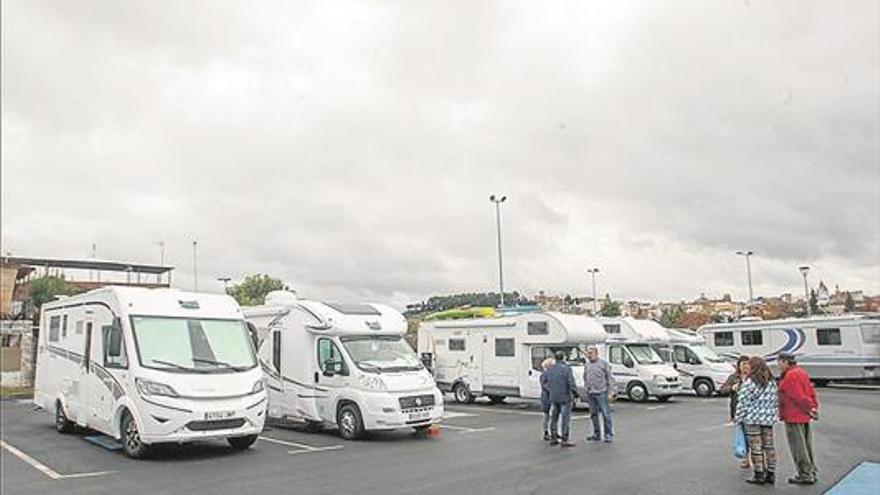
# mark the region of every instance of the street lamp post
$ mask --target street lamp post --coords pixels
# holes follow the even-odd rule
[[[597,316],[597,296],[596,279],[596,275],[600,270],[597,268],[589,268],[586,272],[591,274],[592,282],[593,309],[593,316]]]
[[[503,272],[502,240],[501,233],[501,225],[500,206],[507,198],[505,195],[497,196],[493,194],[489,198],[491,202],[495,204],[496,214],[497,238],[499,273],[500,302],[500,306],[504,308],[504,295]]]
[[[216,279],[224,284],[224,294],[228,294],[228,284],[231,280],[231,278],[229,277],[220,277]]]
[[[754,301],[753,294],[751,273],[750,266],[750,257],[755,253],[752,251],[737,251],[735,254],[745,257],[747,272],[748,288],[748,292],[749,296],[748,305],[751,306]]]
[[[802,275],[804,280],[805,300],[805,304],[808,317],[812,315],[812,310],[810,302],[810,297],[807,278],[809,273],[810,267],[805,265],[798,268]]]
[[[193,240],[192,244],[193,248],[193,257],[194,265],[193,263],[194,283],[193,281],[194,292],[198,292],[198,283],[197,260],[197,240]]]

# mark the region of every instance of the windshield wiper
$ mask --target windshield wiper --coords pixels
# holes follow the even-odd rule
[[[217,365],[226,368],[232,369],[236,371],[243,371],[245,368],[240,367],[232,365],[226,362],[208,359],[202,358],[198,358],[194,357],[191,359],[195,362],[200,362]]]
[[[376,373],[377,373],[381,374],[383,369],[382,367],[368,362],[360,362],[356,363],[362,368],[370,368],[376,371]]]
[[[189,371],[194,371],[198,372],[198,369],[189,367],[176,363],[162,360],[152,359],[151,362],[164,365],[170,366],[179,369]]]

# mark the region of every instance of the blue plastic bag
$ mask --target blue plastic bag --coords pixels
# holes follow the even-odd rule
[[[735,424],[735,430],[733,444],[733,451],[736,458],[742,459],[746,457],[747,451],[747,442],[745,433],[744,428],[742,424]]]

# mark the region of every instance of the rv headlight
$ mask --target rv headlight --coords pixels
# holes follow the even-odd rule
[[[662,375],[654,375],[653,377],[653,381],[658,382],[665,382],[666,380],[666,378]]]
[[[364,389],[378,391],[385,391],[386,389],[384,382],[379,376],[375,375],[362,374],[358,376],[360,384]]]
[[[264,386],[262,378],[255,383],[254,384],[251,391],[251,394],[255,394],[263,391],[264,390]]]
[[[136,379],[137,390],[143,395],[165,396],[170,397],[178,397],[177,392],[170,386],[160,383],[144,379]]]

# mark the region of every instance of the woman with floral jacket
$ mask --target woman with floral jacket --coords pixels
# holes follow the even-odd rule
[[[754,484],[775,484],[776,457],[773,434],[773,425],[778,421],[778,403],[777,388],[766,362],[761,357],[755,356],[749,360],[749,377],[739,386],[735,422],[744,424],[749,445],[754,476],[746,482]]]

